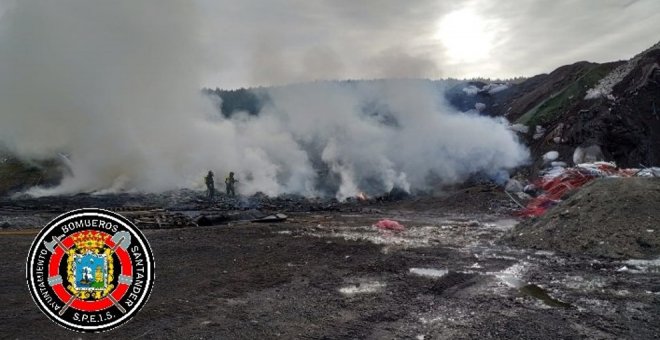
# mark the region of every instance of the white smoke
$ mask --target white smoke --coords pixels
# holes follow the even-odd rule
[[[259,119],[267,117],[271,125],[292,136],[305,151],[308,145],[320,145],[319,152],[324,163],[342,178],[338,193],[339,198],[353,195],[360,190],[384,191],[396,186],[405,189],[427,189],[430,180],[444,184],[459,182],[478,172],[494,174],[500,170],[517,166],[526,160],[527,153],[508,129],[500,122],[483,116],[459,113],[444,102],[442,83],[420,80],[390,80],[382,81],[346,83],[331,82],[295,85],[272,89],[268,92],[273,104],[264,109]]]
[[[192,5],[184,1],[125,1],[101,2],[64,0],[55,2],[18,2],[10,6],[0,22],[0,142],[25,159],[51,158],[62,152],[68,155],[73,176],[68,176],[55,188],[32,188],[29,193],[39,195],[136,190],[154,192],[183,187],[202,188],[202,176],[210,169],[219,174],[218,182],[230,171],[236,172],[240,181],[238,192],[249,194],[259,191],[272,195],[288,192],[313,196],[329,192],[343,199],[360,191],[383,192],[397,186],[407,190],[426,189],[430,183],[456,183],[479,171],[492,174],[521,164],[527,157],[527,151],[504,125],[490,118],[457,112],[444,103],[440,82],[405,80],[348,83],[326,82],[278,87],[267,91],[270,100],[259,115],[238,114],[228,118],[222,117],[208,99],[201,96],[199,91],[204,68],[199,57],[202,53],[196,39],[197,15]]]

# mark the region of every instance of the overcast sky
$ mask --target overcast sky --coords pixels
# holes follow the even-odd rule
[[[324,79],[350,79],[396,77],[509,77],[549,72],[559,66],[581,60],[602,62],[629,58],[660,40],[660,0],[473,0],[463,1],[423,0],[408,1],[398,0],[248,0],[236,1],[200,0],[203,18],[202,33],[203,44],[207,48],[209,71],[206,86],[231,87],[277,84]]]
[[[660,0],[345,0],[198,0],[186,3],[182,0],[177,5],[194,6],[199,16],[191,22],[191,40],[197,40],[194,53],[200,55],[200,65],[190,66],[203,75],[200,86],[230,88],[332,79],[363,79],[401,77],[419,77],[435,79],[445,77],[477,77],[506,78],[547,73],[560,66],[582,60],[600,62],[628,59],[660,40]],[[135,0],[145,6],[134,6],[149,27],[150,20],[159,20],[149,6],[161,6],[158,1]],[[11,4],[29,0],[0,0],[0,16]],[[80,15],[79,11],[71,11],[70,16]]]

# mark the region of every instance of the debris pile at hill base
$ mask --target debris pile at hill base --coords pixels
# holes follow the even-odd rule
[[[535,217],[543,215],[548,209],[561,201],[570,191],[583,186],[593,180],[598,178],[615,177],[660,177],[660,168],[628,169],[621,169],[617,168],[615,163],[611,162],[596,162],[579,164],[574,167],[568,168],[561,166],[555,166],[547,170],[544,175],[531,186],[534,189],[541,190],[541,194],[529,200],[525,208],[520,211],[519,215],[527,217]]]
[[[660,199],[660,177],[607,177],[589,181],[565,200],[559,203],[542,216],[523,221],[508,233],[504,240],[516,246],[527,248],[548,250],[579,255],[588,255],[612,258],[653,258],[660,255]],[[565,179],[555,185],[559,187],[564,182],[571,183]]]

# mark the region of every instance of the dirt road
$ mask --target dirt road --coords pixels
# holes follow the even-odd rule
[[[25,259],[33,236],[28,233],[0,233],[0,326],[2,338],[100,338],[298,338],[321,339],[349,338],[484,339],[521,338],[536,339],[578,338],[616,339],[629,338],[656,338],[660,333],[660,261],[607,261],[506,248],[494,242],[516,222],[491,215],[457,215],[435,214],[431,211],[403,211],[391,207],[384,211],[351,215],[333,212],[295,214],[285,223],[266,225],[243,222],[221,226],[145,231],[156,257],[156,282],[150,300],[134,319],[116,330],[98,335],[73,334],[49,321],[35,306],[25,285]],[[370,225],[382,217],[395,218],[406,226],[406,231],[398,234],[383,233]]]

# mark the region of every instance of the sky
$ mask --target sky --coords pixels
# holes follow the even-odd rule
[[[327,80],[391,78],[467,78],[476,77],[507,78],[548,73],[560,66],[583,60],[601,62],[627,59],[660,41],[660,0],[339,0],[196,0],[188,3],[196,12],[190,31],[199,58],[194,69],[204,69],[200,87],[239,88]],[[3,14],[17,0],[2,0],[0,4],[0,24]],[[138,1],[140,11],[150,6],[148,1]]]
[[[660,41],[660,0],[468,0],[464,1],[418,0],[405,1],[399,0],[243,0],[239,2],[226,0],[198,0],[201,15],[200,38],[205,51],[206,72],[203,86],[227,88],[282,84],[332,79],[407,78],[479,77],[506,78],[547,73],[560,66],[583,60],[602,62],[627,59]]]

